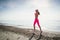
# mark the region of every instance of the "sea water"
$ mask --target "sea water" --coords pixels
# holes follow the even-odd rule
[[[0,26],[1,24],[5,25],[14,26],[20,28],[33,28],[33,21],[27,20],[28,21],[24,20],[17,21],[15,20],[16,21],[12,20],[0,20]],[[52,31],[56,31],[60,32],[60,20],[49,20],[51,21],[41,22],[40,23],[42,30],[46,29]],[[37,24],[35,25],[37,26]],[[39,27],[37,27],[37,28],[38,28]]]

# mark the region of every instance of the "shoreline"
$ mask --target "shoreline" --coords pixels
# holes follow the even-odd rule
[[[8,26],[12,26],[16,28],[23,28],[24,27],[26,29],[33,29],[33,26],[21,25],[10,24],[6,23],[0,23],[0,25]],[[40,27],[42,28],[42,31],[48,32],[59,33],[60,33],[60,30],[54,30],[48,29],[44,27]],[[37,30],[40,30],[38,29],[40,28],[36,27]]]

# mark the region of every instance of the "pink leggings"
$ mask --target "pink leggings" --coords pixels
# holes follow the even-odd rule
[[[33,26],[34,24],[34,28],[36,23],[37,23],[40,29],[40,26],[38,18],[35,18],[34,22]]]

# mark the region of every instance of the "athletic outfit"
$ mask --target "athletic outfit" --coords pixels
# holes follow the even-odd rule
[[[35,13],[35,17],[34,24],[33,24],[35,28],[35,26],[36,22],[37,24],[40,29],[39,19],[38,18],[38,14]]]

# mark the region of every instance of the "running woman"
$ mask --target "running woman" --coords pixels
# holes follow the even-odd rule
[[[38,17],[40,14],[38,10],[39,9],[36,9],[34,14],[35,16],[34,25],[33,23],[34,28],[34,32],[35,32],[35,28],[36,22],[39,28],[41,33],[42,33],[41,26],[40,26]]]

